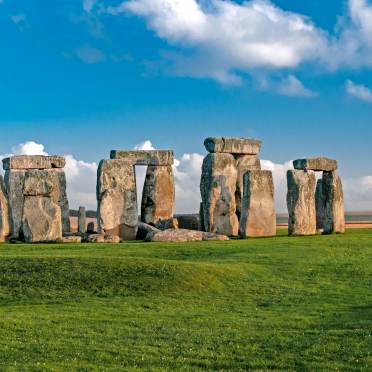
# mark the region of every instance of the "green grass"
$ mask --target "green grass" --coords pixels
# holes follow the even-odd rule
[[[0,245],[0,370],[18,371],[73,370],[85,371],[152,370],[296,370],[300,371],[337,370],[372,370],[372,230],[352,230],[343,235],[290,238],[282,235],[275,238],[182,244],[132,243],[113,245]]]

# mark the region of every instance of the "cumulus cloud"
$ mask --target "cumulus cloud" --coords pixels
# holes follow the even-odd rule
[[[103,62],[106,58],[103,52],[98,49],[93,47],[89,45],[85,45],[75,50],[75,52],[78,58],[85,63],[90,64],[94,64],[98,63]]]
[[[367,102],[372,103],[372,90],[364,85],[360,85],[356,84],[350,80],[349,79],[346,83],[346,90],[347,94],[356,98],[363,101]]]
[[[349,179],[343,179],[343,185],[345,197],[345,209],[351,211],[368,211],[372,210],[372,176],[366,176],[357,178]]]

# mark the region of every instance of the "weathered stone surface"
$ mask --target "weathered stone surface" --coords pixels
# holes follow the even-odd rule
[[[148,166],[142,195],[141,212],[141,221],[150,224],[155,225],[160,221],[168,221],[173,218],[175,199],[175,186],[172,166]]]
[[[235,159],[232,154],[218,153],[213,153],[206,156],[203,163],[200,189],[203,203],[203,219],[205,231],[231,236],[238,236],[239,224],[236,212],[236,202],[235,198],[237,179],[237,171]]]
[[[3,177],[0,175],[0,242],[4,242],[11,232],[10,221],[10,215],[8,197],[7,192],[5,188]]]
[[[142,222],[141,221],[138,225],[137,238],[139,240],[144,240],[148,238],[150,238],[149,235],[153,235],[161,231],[162,230],[158,229],[155,227]]]
[[[90,234],[91,234],[95,233],[95,226],[94,222],[89,222],[87,225],[87,233]]]
[[[338,165],[336,160],[330,159],[323,157],[316,157],[318,158],[299,159],[294,161],[293,164],[295,169],[300,170],[326,171],[333,171],[337,170]]]
[[[168,229],[170,230],[161,231],[154,234],[149,234],[146,239],[147,241],[158,242],[186,242],[208,240],[206,241],[219,240],[228,240],[228,237],[219,234],[202,232],[201,231],[197,231],[182,229]]]
[[[98,171],[97,190],[99,231],[109,235],[118,236],[123,240],[135,240],[137,233],[138,219],[137,198],[136,181],[134,167],[123,160],[105,160],[101,161]]]
[[[63,233],[71,232],[70,219],[70,212],[68,199],[67,194],[67,186],[66,177],[65,173],[63,169],[54,169],[49,171],[49,172],[53,173],[56,178],[56,181],[58,185],[52,193],[52,197],[54,201],[58,202],[59,206],[61,207],[62,219],[62,225]]]
[[[171,219],[164,220],[160,220],[155,223],[155,227],[161,230],[173,229],[177,229],[179,228],[178,224],[178,220],[175,218],[169,218]]]
[[[169,150],[149,150],[151,151],[143,150],[134,151],[120,150],[112,150],[110,156],[111,159],[122,159],[132,165],[137,165],[160,166],[166,166],[173,165],[174,161],[174,155],[173,151]]]
[[[174,216],[177,219],[178,223],[178,228],[192,230],[199,230],[200,219],[198,214],[189,214],[181,215],[179,214]]]
[[[52,198],[43,196],[25,196],[24,207],[22,221],[22,229],[25,241],[30,243],[45,242],[50,242],[57,241],[62,238],[62,227],[61,210],[58,204],[53,201]]]
[[[322,179],[318,179],[317,183],[315,196],[316,210],[316,226],[317,230],[321,231],[324,229],[325,217],[325,202],[323,192],[323,184]]]
[[[11,236],[16,239],[19,237],[22,224],[22,218],[24,202],[24,197],[23,192],[24,182],[26,171],[24,170],[7,170],[4,177],[5,185],[8,195],[9,206],[10,212],[10,216]]]
[[[312,170],[307,172],[300,170],[289,170],[287,173],[288,191],[287,198],[287,203],[289,215],[289,225],[288,227],[290,235],[312,235],[316,233],[316,216],[315,199],[316,179],[315,174]]]
[[[271,171],[259,170],[253,170],[245,173],[244,178],[242,212],[240,224],[240,236],[245,238],[248,237],[259,237],[276,236],[276,218],[274,196],[274,185]]]
[[[205,231],[204,215],[204,211],[203,202],[200,203],[199,212],[199,223],[198,230],[201,231]]]
[[[238,155],[234,158],[236,158],[236,162],[238,173],[238,177],[236,193],[236,214],[240,220],[243,195],[243,181],[245,173],[250,170],[261,170],[261,164],[259,160],[256,155]]]
[[[64,168],[65,164],[65,158],[60,156],[46,156],[38,155],[28,156],[22,155],[20,156],[15,156],[3,159],[3,166],[4,170],[17,169],[27,170],[28,169],[45,169],[60,168]]]
[[[49,173],[47,170],[28,170],[25,175],[25,179],[24,183],[23,194],[25,196],[50,196],[53,190],[59,187],[53,179],[54,174]]]
[[[66,244],[78,244],[82,242],[82,237],[80,236],[76,236],[77,235],[73,236],[65,236],[57,240],[57,243]]]
[[[91,234],[93,235],[88,235],[84,240],[89,243],[105,243],[105,234]]]
[[[87,225],[86,220],[86,211],[85,207],[79,207],[78,216],[78,232],[82,233],[86,232],[87,228],[86,230]]]
[[[104,242],[106,243],[117,244],[121,242],[121,241],[120,237],[112,235],[105,234],[104,238]]]
[[[246,138],[241,138],[219,137],[212,137],[205,139],[204,144],[207,151],[211,153],[221,153],[240,154],[257,155],[260,151],[261,146],[262,142],[258,140]]]
[[[323,194],[325,202],[324,230],[324,234],[337,233],[345,233],[345,223],[344,200],[343,190],[342,186],[342,182],[339,176],[334,172],[323,172]]]

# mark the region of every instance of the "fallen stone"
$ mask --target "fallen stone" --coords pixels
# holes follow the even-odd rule
[[[274,185],[271,171],[261,170],[253,170],[245,173],[244,178],[244,193],[242,207],[242,212],[240,224],[240,236],[245,238],[248,237],[267,237],[276,235],[276,217],[274,197]]]
[[[105,234],[91,234],[86,237],[85,241],[89,243],[105,243]]]
[[[209,240],[207,241],[218,240],[228,240],[228,236],[223,236],[219,234],[209,233],[198,231],[189,230],[183,229],[168,229],[170,230],[161,231],[154,234],[149,234],[146,240],[153,242],[187,242]]]
[[[173,165],[174,161],[174,155],[173,151],[169,150],[160,150],[138,151],[116,150],[112,150],[110,156],[111,159],[120,159],[125,160],[128,164],[135,165],[160,166],[168,166]]]
[[[105,234],[104,237],[104,242],[107,243],[116,244],[121,242],[121,241],[120,237],[116,236],[112,236],[112,235]]]
[[[62,227],[61,210],[58,204],[53,201],[50,197],[40,196],[25,196],[24,207],[22,222],[22,230],[25,242],[31,243],[54,242],[62,238]]]
[[[325,203],[324,226],[324,234],[339,233],[345,233],[345,223],[344,200],[343,190],[342,186],[342,182],[339,176],[334,172],[324,172],[322,184],[323,184],[323,194]]]
[[[80,236],[65,236],[57,240],[57,243],[66,244],[80,244],[82,241],[82,237]]]
[[[17,169],[21,170],[34,169],[45,169],[60,168],[64,168],[65,164],[65,158],[60,156],[49,156],[35,155],[31,156],[27,155],[23,155],[19,156],[14,156],[3,159],[3,166],[4,170]]]
[[[338,165],[336,160],[325,158],[327,157],[316,157],[318,158],[299,159],[294,161],[293,164],[295,169],[300,170],[326,171],[330,172],[333,171],[337,170]]]
[[[261,170],[261,164],[259,160],[256,155],[238,155],[234,158],[236,158],[236,162],[238,173],[238,177],[236,193],[236,214],[240,220],[241,214],[242,203],[243,197],[243,182],[244,176],[247,171],[254,170]]]
[[[289,215],[289,223],[288,227],[289,231],[289,235],[314,235],[316,232],[316,216],[315,199],[316,179],[315,174],[312,170],[307,172],[300,170],[289,170],[287,173],[288,191],[287,198],[287,203]]]
[[[317,183],[315,196],[316,210],[316,227],[318,231],[323,231],[324,227],[325,219],[325,202],[323,192],[323,184],[322,179],[318,179]]]
[[[98,230],[103,232],[112,236],[118,236],[122,240],[136,240],[138,221],[137,196],[136,181],[134,167],[123,160],[105,160],[101,161],[98,171],[97,191],[98,209],[98,222],[99,226]]]
[[[155,227],[142,222],[141,221],[138,225],[137,238],[137,240],[146,240],[146,238],[150,238],[149,235],[151,235],[151,236],[161,231],[162,230],[158,229]]]
[[[203,206],[203,220],[205,231],[230,236],[238,236],[239,224],[236,212],[236,202],[235,198],[237,179],[237,171],[235,159],[232,154],[218,153],[208,154],[204,160],[202,170],[201,183],[200,187]]]
[[[86,211],[85,207],[79,207],[78,216],[78,232],[83,233],[85,233],[87,229],[86,228]]]
[[[155,227],[161,230],[173,229],[177,229],[179,228],[178,224],[178,220],[175,218],[171,218],[167,220],[159,220],[159,221],[155,223]]]
[[[240,154],[257,155],[260,151],[261,146],[262,142],[257,140],[247,138],[243,138],[215,137],[210,137],[205,140],[204,143],[206,150],[211,153],[219,153]]]
[[[0,242],[5,242],[6,240],[10,235],[11,234],[10,217],[9,205],[7,192],[5,188],[3,177],[0,174]]]
[[[141,212],[141,220],[146,223],[156,225],[162,221],[169,221],[173,219],[175,199],[175,186],[172,166],[148,166],[142,195]]]

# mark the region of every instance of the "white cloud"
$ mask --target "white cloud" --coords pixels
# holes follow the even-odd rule
[[[43,144],[39,144],[33,141],[28,141],[24,143],[22,143],[12,147],[12,153],[15,155],[47,155],[46,151],[45,153],[45,148]]]
[[[90,46],[91,45],[85,45],[81,47],[77,49],[76,48],[76,53],[77,57],[85,63],[89,64],[93,64],[103,62],[106,58],[102,51],[100,51],[100,50]]]
[[[26,15],[24,14],[18,14],[10,16],[11,19],[16,25],[26,22]]]
[[[346,83],[346,92],[351,96],[363,101],[372,103],[372,90],[369,88],[363,85],[358,85],[353,82],[349,79]]]
[[[280,94],[286,96],[312,97],[316,96],[316,93],[310,90],[304,86],[302,82],[292,75],[291,75],[286,78],[282,80],[278,86],[277,91]]]
[[[83,0],[83,10],[86,12],[90,13],[93,9],[97,2],[97,0]]]
[[[151,141],[149,140],[147,140],[139,144],[137,144],[134,148],[134,150],[146,150],[148,151],[155,150],[155,149]]]

